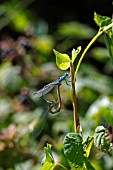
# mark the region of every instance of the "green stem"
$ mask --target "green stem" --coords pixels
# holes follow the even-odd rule
[[[75,86],[74,73],[74,67],[72,61],[70,61],[70,71],[71,79],[72,93],[72,102],[73,106],[74,118],[74,128],[76,133],[78,133],[79,129],[79,120],[77,110],[77,106],[76,93]]]
[[[82,61],[86,53],[90,47],[96,40],[100,35],[113,26],[113,23],[110,24],[102,29],[103,30],[99,30],[98,32],[94,37],[89,43],[83,52],[81,56],[77,65],[74,77],[75,80],[76,78],[76,76],[77,74]]]

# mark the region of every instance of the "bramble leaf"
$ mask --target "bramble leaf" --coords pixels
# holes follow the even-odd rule
[[[58,67],[62,70],[67,70],[69,68],[70,64],[70,58],[67,54],[63,54],[59,52],[54,49],[53,50],[53,51],[56,56],[56,63]]]
[[[64,153],[67,159],[69,164],[72,169],[73,170],[94,170],[94,168],[90,163],[87,157],[85,156],[83,147],[83,143],[82,138],[79,134],[75,133],[68,133],[65,137],[63,142],[64,148]]]
[[[102,151],[103,152],[107,152],[109,150],[110,146],[110,142],[107,141],[106,136],[106,130],[105,132],[106,128],[103,126],[99,126],[95,129],[94,138],[94,143],[95,147]]]

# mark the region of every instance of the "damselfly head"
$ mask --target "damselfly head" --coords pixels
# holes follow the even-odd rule
[[[65,77],[70,78],[70,77],[69,73],[65,73]]]
[[[68,77],[70,75],[67,73],[65,73],[65,76]]]

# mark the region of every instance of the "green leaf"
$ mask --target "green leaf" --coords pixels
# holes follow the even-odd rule
[[[27,13],[26,13],[24,9],[24,11],[18,10],[16,10],[15,13],[14,17],[11,23],[14,29],[15,28],[17,31],[22,32],[24,29],[25,31],[26,26],[28,26],[30,24],[28,18]]]
[[[96,24],[100,27],[103,27],[109,25],[111,22],[112,24],[112,19],[111,18],[106,16],[102,16],[100,15],[95,12],[94,13],[94,20]]]
[[[113,64],[113,32],[111,27],[108,31],[104,32],[104,37],[106,45],[110,55],[112,64]],[[95,12],[94,15],[94,20],[99,27],[102,28],[106,27],[107,26],[112,23],[112,19],[111,18],[106,16],[102,16],[98,14]]]
[[[104,34],[104,38],[107,49],[108,49],[111,60],[111,61],[113,65],[113,35],[112,30],[108,32],[105,32]]]
[[[110,146],[110,141],[109,143],[106,139],[106,131],[104,130],[106,130],[104,126],[98,126],[95,130],[94,139],[94,143],[95,147],[102,151],[103,152],[107,152],[108,151]]]
[[[90,25],[79,23],[81,22],[69,21],[71,22],[67,22],[59,24],[58,29],[58,34],[61,35],[59,36],[63,38],[68,37],[72,37],[78,39],[83,39],[81,40],[91,38],[96,34],[96,31],[89,26]]]
[[[81,46],[80,46],[75,50],[74,48],[72,51],[72,61],[73,63],[75,59],[80,52],[81,50]]]
[[[73,170],[94,170],[94,169],[87,158],[88,157],[85,157],[83,146],[83,143],[82,138],[79,134],[75,133],[68,133],[65,137],[63,142],[64,148],[64,153],[68,161],[70,166],[72,169]]]
[[[90,136],[90,138],[89,136],[84,144],[84,146],[86,149],[85,148],[86,153],[86,157],[89,157],[93,143],[94,141],[92,136]]]
[[[27,27],[28,29],[28,27],[30,24],[30,15],[29,11],[25,9],[25,5],[26,6],[24,2],[22,4],[21,2],[17,3],[16,1],[9,1],[11,2],[7,2],[3,4],[2,9],[2,13],[6,14],[4,15],[4,19],[6,15],[7,20],[10,21],[9,23],[13,29],[14,29],[19,32],[24,32]],[[0,7],[1,9],[1,5]],[[1,14],[1,10],[0,12]]]
[[[63,170],[63,169],[66,170],[67,170],[67,168],[61,164],[57,163],[54,162],[54,160],[51,150],[51,145],[49,144],[46,145],[48,146],[44,148],[46,153],[46,159],[44,164],[43,165],[40,170],[53,170],[58,169],[58,166],[60,170],[61,168]]]
[[[51,145],[49,144],[46,145],[48,146],[44,148],[46,153],[46,160],[41,169],[39,170],[53,170],[53,169],[55,165],[55,164],[52,153],[51,152]]]
[[[106,47],[96,47],[92,49],[91,52],[92,57],[96,60],[101,63],[101,62],[105,62],[109,61],[109,53]]]
[[[70,58],[67,54],[63,54],[59,52],[54,49],[53,50],[53,51],[56,56],[56,63],[58,67],[62,70],[67,70],[70,66]]]

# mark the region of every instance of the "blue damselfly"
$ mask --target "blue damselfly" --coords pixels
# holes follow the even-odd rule
[[[66,73],[57,80],[48,84],[45,86],[40,90],[34,93],[34,96],[37,97],[41,97],[48,93],[50,91],[57,85],[59,85],[57,86],[61,85],[61,84],[64,79],[67,85],[68,85],[67,77],[68,78],[69,77],[68,73]]]

